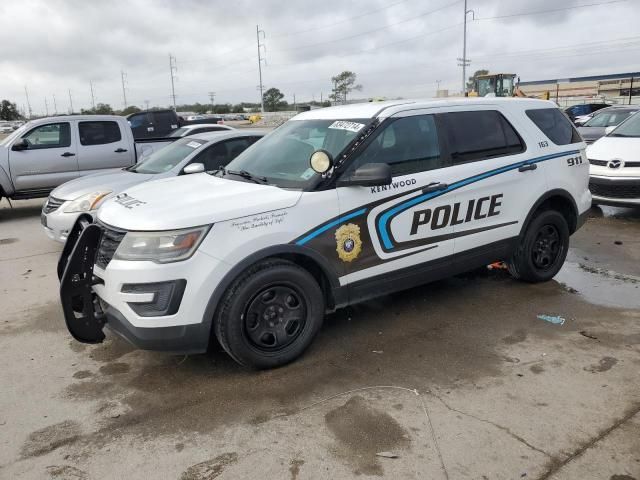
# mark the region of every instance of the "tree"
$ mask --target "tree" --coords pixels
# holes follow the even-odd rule
[[[346,104],[348,94],[355,90],[358,91],[362,90],[362,85],[356,83],[357,76],[354,72],[348,71],[344,71],[331,79],[334,85],[332,92],[328,97],[335,103],[339,103]]]
[[[11,102],[7,100],[3,100],[0,104],[0,119],[8,121],[17,120],[21,118],[21,116],[18,111],[16,104]]]
[[[281,104],[284,95],[279,89],[275,88],[271,88],[264,92],[263,96],[263,100],[266,111],[276,111]]]
[[[470,77],[469,78],[466,85],[466,92],[471,91],[475,89],[475,81],[478,76],[487,75],[489,72],[489,70],[483,69],[482,70],[478,70]]]
[[[135,106],[132,105],[127,107],[120,112],[121,115],[126,116],[135,113],[141,112],[141,109],[136,106]]]
[[[95,108],[89,109],[81,109],[81,114],[91,115],[92,114],[114,114],[114,112],[112,108],[109,104],[98,103]]]

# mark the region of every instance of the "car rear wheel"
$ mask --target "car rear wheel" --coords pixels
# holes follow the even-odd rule
[[[278,259],[269,259],[252,266],[237,278],[224,294],[214,320],[215,333],[221,345],[234,360],[243,365],[259,369],[274,368],[290,362],[300,356],[309,345],[319,330],[323,321],[325,305],[322,291],[316,280],[308,271],[289,261]]]
[[[508,264],[509,271],[514,278],[533,283],[548,281],[556,275],[564,263],[569,247],[569,230],[567,222],[563,215],[556,211],[548,210],[540,213],[530,222],[523,236],[522,241]]]

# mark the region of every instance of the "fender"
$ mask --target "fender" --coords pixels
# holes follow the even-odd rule
[[[0,196],[3,194],[8,197],[12,196],[14,192],[14,188],[7,170],[8,170],[8,156],[6,156],[7,152],[2,151],[6,149],[0,147],[0,155],[3,155],[3,158],[0,158]]]
[[[563,189],[554,189],[544,193],[534,204],[528,213],[522,225],[522,227],[519,235],[521,239],[534,214],[537,210],[544,202],[553,197],[561,197],[569,201],[573,213],[577,220],[579,216],[579,213],[577,205],[572,195],[567,191]],[[575,230],[576,225],[569,225],[570,231],[572,234]]]
[[[216,287],[210,297],[201,322],[207,326],[207,331],[210,331],[210,325],[219,302],[224,293],[231,284],[241,273],[252,265],[264,259],[275,256],[286,254],[293,254],[305,256],[319,265],[326,278],[328,279],[334,300],[335,305],[342,305],[347,303],[346,289],[340,287],[339,278],[335,271],[327,260],[314,250],[306,247],[293,244],[282,244],[268,247],[253,253],[234,265],[232,269],[228,272]]]

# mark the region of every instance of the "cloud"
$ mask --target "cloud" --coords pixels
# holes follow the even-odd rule
[[[216,91],[216,102],[258,101],[256,25],[265,31],[267,65],[263,69],[265,86],[281,88],[289,101],[325,97],[331,92],[330,77],[347,68],[356,72],[364,87],[361,96],[432,96],[438,80],[443,88],[459,89],[463,80],[456,59],[462,52],[462,1],[442,0],[361,0],[346,2],[339,0],[256,1],[190,0],[180,2],[141,0],[94,2],[78,0],[5,0],[0,3],[0,95],[24,105],[24,85],[28,85],[33,111],[43,112],[45,97],[56,96],[59,111],[67,111],[69,89],[76,109],[90,105],[89,81],[93,82],[97,101],[122,107],[121,70],[126,72],[127,103],[143,106],[146,99],[153,105],[170,104],[169,52],[176,56],[178,66],[176,92],[179,102],[208,102],[208,91]],[[640,17],[640,4],[632,1],[532,15],[512,15],[585,5],[595,0],[524,0],[517,2],[502,0],[468,0],[478,19],[468,24],[468,56],[473,61],[469,71],[482,68],[518,73],[523,80],[529,80],[639,70],[640,36],[633,36]]]

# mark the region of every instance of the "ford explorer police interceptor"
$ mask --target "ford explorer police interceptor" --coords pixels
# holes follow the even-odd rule
[[[140,348],[184,353],[205,351],[213,334],[236,362],[256,368],[272,368],[291,361],[303,353],[320,328],[326,312],[370,298],[467,271],[497,260],[507,260],[512,276],[531,283],[550,280],[563,265],[571,236],[583,223],[592,201],[588,186],[589,167],[582,140],[566,116],[551,102],[528,99],[456,99],[373,103],[334,107],[301,113],[243,152],[223,169],[182,177],[165,179],[136,186],[103,203],[93,224],[81,216],[70,234],[58,266],[64,315],[71,334],[80,342],[101,343],[105,325]]]

